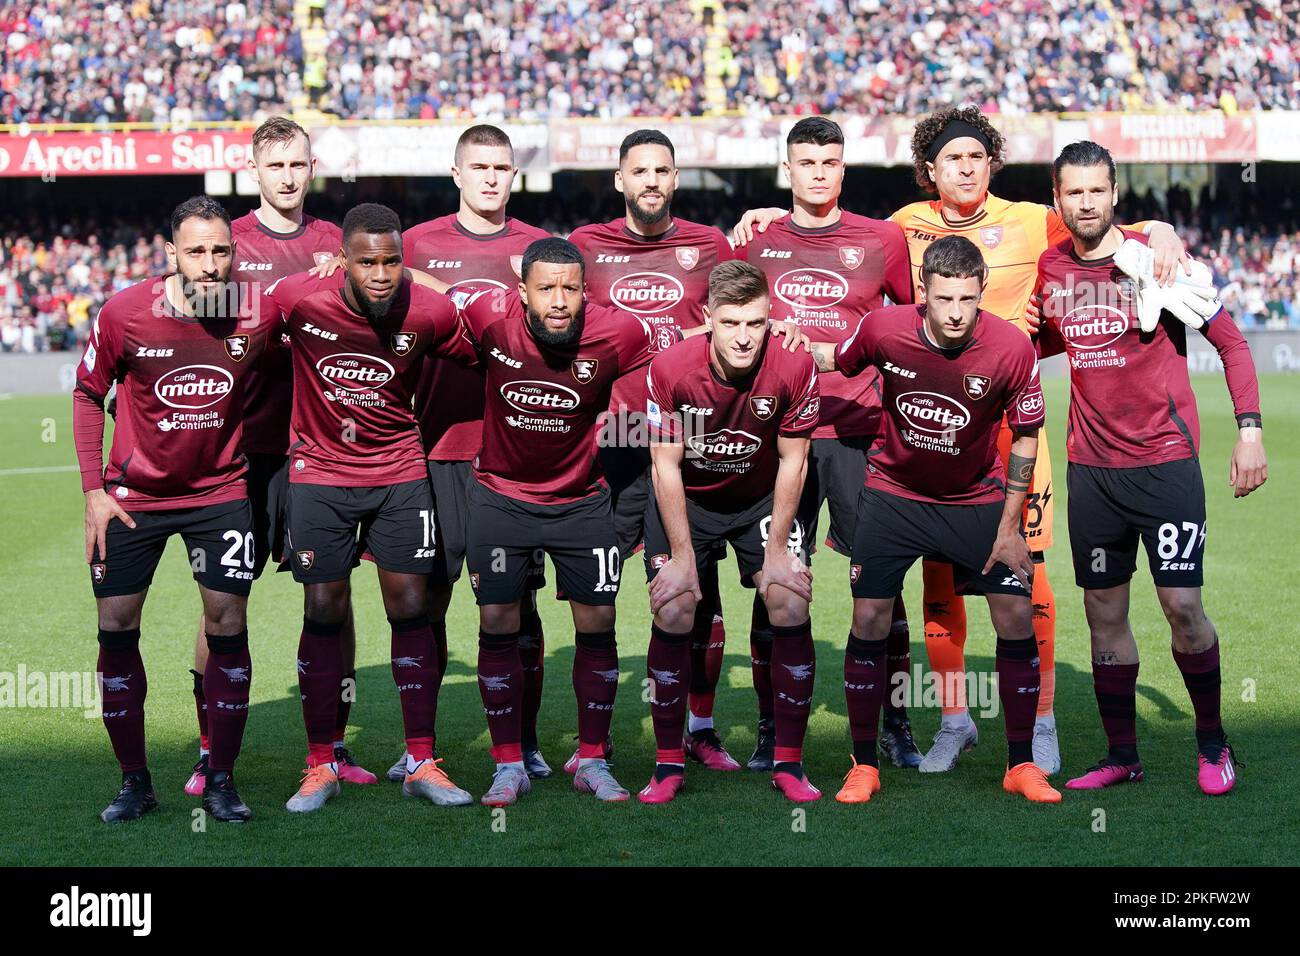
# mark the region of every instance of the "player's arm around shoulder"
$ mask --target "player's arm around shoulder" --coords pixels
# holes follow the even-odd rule
[[[475,367],[478,363],[477,343],[455,302],[445,294],[413,283],[411,290],[413,313],[426,317],[430,327],[426,352],[427,356],[446,359],[467,367]]]

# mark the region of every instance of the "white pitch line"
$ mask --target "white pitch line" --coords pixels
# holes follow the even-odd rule
[[[0,469],[0,477],[2,477],[71,472],[79,470],[79,466],[71,465],[64,466],[55,466],[9,469]]]

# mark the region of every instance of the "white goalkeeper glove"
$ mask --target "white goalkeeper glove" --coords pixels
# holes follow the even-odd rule
[[[1141,332],[1150,333],[1158,326],[1161,312],[1167,311],[1190,328],[1201,329],[1223,306],[1209,268],[1199,261],[1191,260],[1189,274],[1179,270],[1174,284],[1169,287],[1161,287],[1154,278],[1153,253],[1149,246],[1133,239],[1127,239],[1113,257],[1116,266],[1135,281],[1138,319]]]

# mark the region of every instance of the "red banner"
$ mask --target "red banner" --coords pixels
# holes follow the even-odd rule
[[[1252,161],[1257,158],[1257,123],[1251,114],[1230,116],[1218,111],[1182,114],[1101,114],[1089,116],[1087,120],[1089,138],[1109,149],[1117,163],[1215,163]]]
[[[0,176],[56,178],[60,176],[164,174],[201,174],[210,170],[237,170],[245,167],[251,145],[252,128],[246,130],[167,132],[93,133],[65,132],[24,136],[16,134],[0,136]]]
[[[1054,156],[1054,138],[1090,138],[1110,148],[1119,163],[1234,162],[1256,160],[1260,148],[1278,138],[1270,133],[1280,116],[1228,115],[1218,111],[1195,114],[1096,114],[1080,120],[1062,120],[1051,114],[988,117],[1004,135],[1009,164],[1048,164]],[[514,144],[516,163],[525,171],[615,168],[619,144],[627,133],[646,124],[662,130],[673,140],[681,168],[774,168],[781,158],[783,138],[796,117],[665,119],[635,117],[623,120],[556,119],[548,123],[505,123]],[[238,171],[246,166],[253,127],[247,125],[228,129],[121,132],[0,133],[0,177],[44,177],[110,175],[200,174],[214,170]],[[466,122],[393,124],[379,122],[324,125],[310,127],[320,176],[449,176],[455,142]],[[846,162],[860,166],[909,165],[914,118],[838,116],[847,137]],[[1291,150],[1290,139],[1280,152]]]

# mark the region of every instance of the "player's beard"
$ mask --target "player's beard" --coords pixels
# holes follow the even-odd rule
[[[1096,210],[1097,219],[1084,223],[1079,222],[1077,214],[1063,214],[1063,219],[1068,230],[1082,242],[1094,244],[1107,234],[1112,226],[1114,218],[1114,210],[1109,205]]]
[[[564,348],[574,344],[580,339],[585,326],[585,302],[573,317],[565,331],[552,331],[545,326],[542,316],[530,307],[527,308],[528,327],[535,340],[541,345],[551,348]]]
[[[190,315],[202,319],[221,319],[239,315],[239,283],[229,282],[230,271],[228,268],[224,274],[219,274],[210,280],[207,276],[200,276],[195,279],[181,274],[181,294],[185,300]],[[201,289],[195,281],[214,281],[218,284],[209,290]]]
[[[381,300],[371,299],[363,288],[359,286],[349,277],[349,282],[354,297],[364,315],[372,322],[379,322],[386,318],[397,296],[400,286],[395,286],[391,295]]]
[[[656,226],[669,216],[672,193],[661,191],[658,193],[663,200],[659,208],[653,211],[644,209],[639,204],[640,198],[646,194],[644,192],[633,198],[625,195],[625,201],[629,214],[638,222],[644,226]]]

